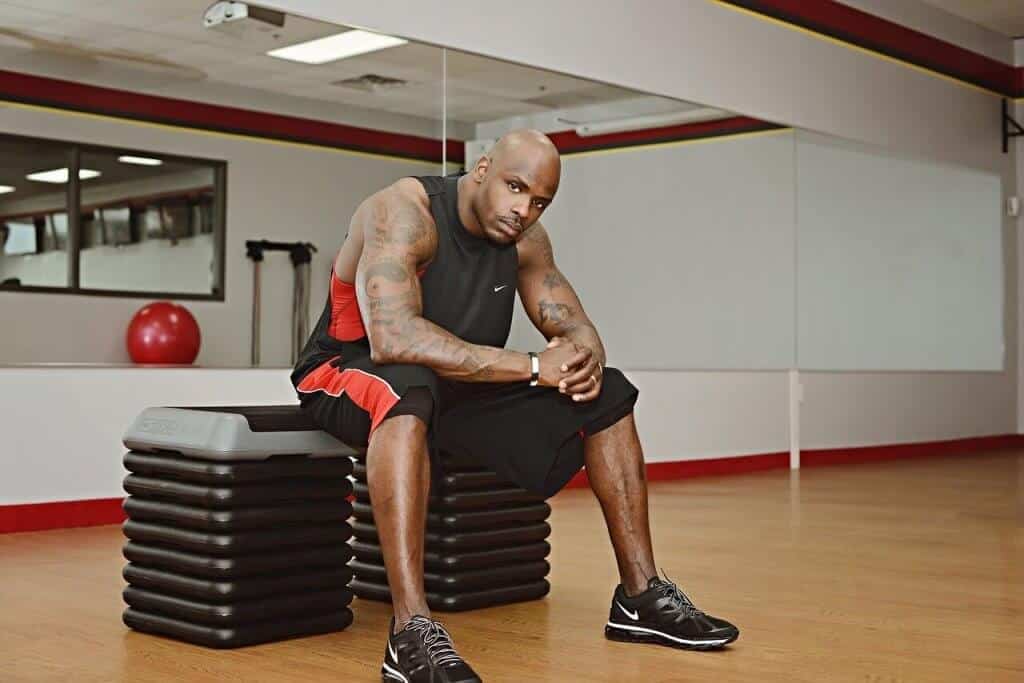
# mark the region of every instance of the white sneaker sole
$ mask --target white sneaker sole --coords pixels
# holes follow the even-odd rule
[[[738,638],[738,633],[731,637],[715,639],[692,640],[678,637],[645,627],[608,621],[605,630],[605,635],[610,639],[622,642],[639,642],[658,643],[685,649],[716,649],[734,641]]]

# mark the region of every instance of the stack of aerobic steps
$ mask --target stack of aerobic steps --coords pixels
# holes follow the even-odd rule
[[[444,476],[438,487],[432,489],[429,499],[425,543],[424,575],[428,606],[433,610],[448,612],[474,609],[542,598],[551,589],[547,580],[550,526],[547,522],[551,508],[538,497],[501,479],[493,472],[445,454]],[[353,538],[351,545],[356,558],[349,564],[356,576],[350,585],[357,597],[390,602],[384,561],[373,517],[364,461],[355,461],[354,468]]]
[[[296,406],[149,409],[138,417],[125,435],[126,501],[125,548],[124,623],[134,629],[212,647],[235,647],[345,629],[352,621],[349,559],[351,474],[354,451],[312,425]]]

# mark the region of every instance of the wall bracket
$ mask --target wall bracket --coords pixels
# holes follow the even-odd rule
[[[1002,102],[1002,150],[1004,154],[1009,153],[1009,140],[1014,137],[1024,136],[1024,128],[1010,114],[1009,103],[1007,99],[1003,97]]]

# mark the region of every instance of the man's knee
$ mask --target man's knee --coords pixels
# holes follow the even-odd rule
[[[606,367],[603,369],[602,382],[602,391],[608,390],[609,391],[621,392],[630,390],[636,391],[635,387],[618,368],[612,367]]]
[[[428,430],[432,423],[435,407],[433,395],[428,387],[422,386],[414,386],[405,391],[398,402],[391,408],[382,420],[382,425],[398,418],[406,417],[398,421],[394,424],[408,425],[412,430],[421,428]]]
[[[631,418],[638,396],[638,390],[625,376],[619,369],[606,366],[602,382],[602,395],[600,399],[603,406],[607,406],[602,414],[584,428],[585,436],[591,436],[614,426],[623,426]]]

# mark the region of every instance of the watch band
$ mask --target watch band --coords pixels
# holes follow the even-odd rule
[[[530,386],[537,386],[539,382],[539,375],[540,367],[538,355],[534,352],[529,352],[529,355],[531,363],[531,375]]]

